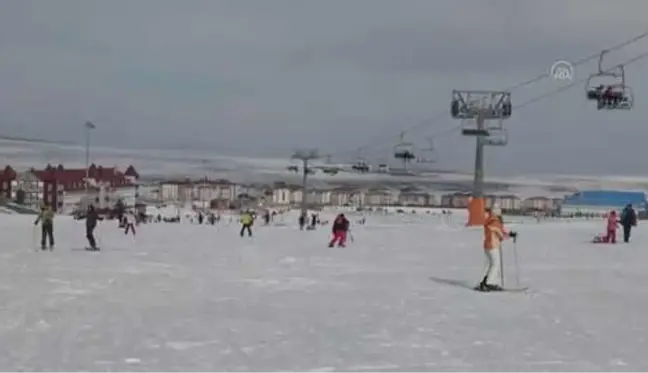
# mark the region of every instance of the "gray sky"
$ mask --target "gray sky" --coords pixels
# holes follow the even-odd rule
[[[297,146],[313,146],[336,155],[352,155],[349,150],[372,143],[371,156],[387,159],[399,132],[448,109],[451,89],[501,89],[548,70],[556,59],[579,59],[647,30],[648,1],[642,0],[545,0],[541,1],[431,0],[101,0],[0,0],[0,134],[30,136],[83,142],[82,125],[88,119],[98,124],[93,141],[105,145],[209,149],[218,154],[287,155]],[[601,113],[584,99],[584,87],[579,87],[515,113],[508,123],[511,143],[507,148],[488,148],[489,168],[498,173],[570,172],[608,174],[640,174],[648,172],[648,164],[641,156],[648,133],[645,108],[648,58],[627,68],[628,83],[635,87],[636,108],[631,112]],[[471,168],[474,143],[452,132],[435,139],[441,166]],[[513,101],[520,103],[559,86],[549,79],[514,92]],[[449,117],[407,133],[413,142],[456,124]],[[648,50],[648,38],[611,55],[609,63],[619,63]],[[577,79],[595,71],[596,63],[577,66]]]

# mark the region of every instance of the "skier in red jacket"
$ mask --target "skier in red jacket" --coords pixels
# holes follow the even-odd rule
[[[332,230],[333,235],[332,239],[329,243],[329,247],[333,247],[337,243],[338,247],[345,247],[346,241],[350,223],[342,213],[335,218],[333,223]]]

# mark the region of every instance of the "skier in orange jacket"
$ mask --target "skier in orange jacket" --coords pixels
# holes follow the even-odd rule
[[[487,267],[483,278],[479,285],[474,289],[481,291],[499,291],[503,290],[500,282],[499,275],[501,270],[500,265],[500,250],[501,242],[508,237],[516,237],[516,232],[507,232],[503,224],[501,216],[501,209],[496,205],[486,211],[486,219],[484,225],[484,236],[483,247],[487,263]]]

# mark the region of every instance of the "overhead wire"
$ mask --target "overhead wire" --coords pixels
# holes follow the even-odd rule
[[[541,95],[535,97],[522,103],[523,104],[514,105],[512,109],[518,110],[536,103],[545,99],[553,96],[568,90],[576,86],[586,82],[590,77],[588,77],[581,79],[577,80]],[[608,69],[604,69],[604,72],[610,72],[616,70],[620,66],[626,66],[648,57],[648,51],[638,55],[633,58],[622,63]]]
[[[518,110],[534,103],[565,91],[584,81],[585,80],[578,80],[557,89],[541,95],[523,103],[524,104],[514,105],[513,109]],[[404,130],[399,131],[399,133],[406,132],[411,132],[441,120],[448,119],[448,111],[444,110]],[[510,92],[527,86],[552,76],[550,71],[540,74],[530,79],[517,83],[502,90]],[[371,148],[377,143],[381,143],[384,141],[393,139],[397,136],[393,135],[375,137],[367,145],[356,147],[352,150],[336,152],[338,155],[354,153]],[[644,38],[648,37],[648,30],[640,34],[604,49],[602,51],[609,52],[619,50]],[[579,59],[572,63],[572,66],[578,66],[601,57],[601,50],[599,52]],[[435,132],[430,136],[434,137],[460,130],[462,125],[455,125]],[[634,63],[646,56],[640,58],[634,59],[628,61],[622,65]],[[609,70],[617,68],[615,67]]]

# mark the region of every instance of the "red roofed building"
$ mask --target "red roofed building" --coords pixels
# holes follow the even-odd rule
[[[66,205],[66,197],[70,197],[75,204],[85,195],[87,190],[89,194],[95,196],[95,203],[102,205],[109,202],[109,195],[119,190],[128,189],[137,193],[136,176],[129,176],[119,171],[114,167],[104,167],[93,164],[86,170],[85,168],[67,169],[62,165],[54,166],[48,164],[43,170],[31,169],[24,173],[18,174],[12,182],[12,189],[11,198],[15,199],[20,195],[26,195],[24,203],[35,207],[43,201],[59,211]],[[129,165],[130,175],[138,175],[133,167]]]
[[[11,183],[16,177],[16,172],[11,166],[7,165],[4,169],[0,170],[0,195],[8,199],[11,199],[12,183]]]
[[[132,165],[129,165],[129,166],[124,173],[125,176],[130,177],[135,179],[133,180],[138,180],[140,176],[139,174]]]

